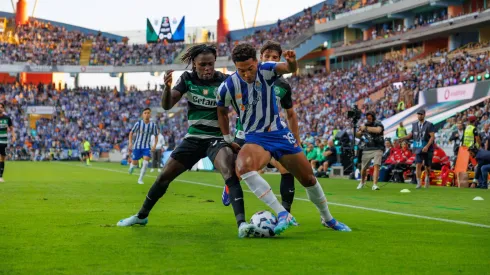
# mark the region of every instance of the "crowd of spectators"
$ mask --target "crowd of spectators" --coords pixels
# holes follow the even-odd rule
[[[107,152],[112,149],[120,149],[127,146],[128,133],[134,124],[140,117],[141,110],[146,107],[154,107],[159,105],[160,99],[160,92],[154,91],[138,91],[133,87],[126,93],[119,93],[114,89],[106,87],[55,90],[52,85],[14,85],[2,84],[0,88],[0,101],[6,102],[7,112],[12,119],[16,131],[17,139],[11,148],[20,158],[24,155],[24,151],[30,155],[31,159],[50,159],[59,157],[62,150],[79,150],[83,138],[87,138],[91,143],[95,153]],[[160,130],[177,141],[181,140],[186,131],[183,114],[177,114],[171,117],[164,113],[154,115],[153,120],[160,126]],[[52,106],[56,109],[52,116],[45,116],[32,122],[26,112],[28,106]],[[171,134],[169,129],[173,130]]]

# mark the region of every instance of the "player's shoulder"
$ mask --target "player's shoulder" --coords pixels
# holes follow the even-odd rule
[[[284,77],[281,77],[277,79],[274,83],[274,85],[278,86],[279,87],[283,88],[287,90],[291,90],[291,86],[290,85]]]
[[[224,81],[230,76],[229,74],[225,74],[219,71],[215,71],[214,76],[213,78],[217,81],[223,82]]]
[[[260,62],[258,65],[258,70],[263,71],[270,71],[274,70],[277,63],[278,62],[269,61],[265,61],[267,62]]]
[[[186,80],[190,80],[194,78],[194,77],[198,77],[192,72],[186,71],[184,72],[183,72],[179,78],[180,79],[185,81]]]

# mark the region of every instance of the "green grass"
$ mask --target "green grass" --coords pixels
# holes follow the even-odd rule
[[[117,221],[137,212],[156,174],[147,175],[144,186],[136,184],[137,177],[126,175],[126,168],[119,165],[95,163],[89,169],[77,163],[10,163],[6,165],[6,182],[0,184],[0,274],[251,274],[260,272],[266,274],[487,274],[490,268],[490,229],[481,227],[378,212],[337,205],[343,204],[480,224],[490,226],[490,190],[481,190],[434,187],[428,190],[415,190],[413,185],[389,184],[377,192],[366,189],[356,190],[357,181],[321,179],[333,215],[353,229],[351,233],[337,232],[321,227],[317,210],[310,202],[297,199],[293,205],[293,213],[301,225],[286,232],[281,236],[269,239],[238,239],[236,227],[231,207],[222,206],[220,197],[223,184],[220,174],[188,171],[178,179],[211,185],[206,186],[180,181],[173,182],[167,193],[154,208],[147,227],[118,228],[114,226]],[[247,217],[266,207],[252,193],[245,193]],[[275,192],[279,195],[279,175],[265,175]],[[306,194],[298,183],[296,197],[306,199]],[[405,194],[398,192],[403,188],[410,188],[412,192]],[[485,201],[473,201],[474,196],[482,196]]]

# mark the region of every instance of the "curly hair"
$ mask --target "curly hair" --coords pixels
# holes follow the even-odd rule
[[[232,52],[232,59],[234,63],[238,62],[242,62],[250,59],[257,60],[257,53],[254,47],[250,44],[246,43],[242,43],[235,46]]]
[[[182,55],[181,60],[183,63],[187,63],[188,67],[195,59],[199,54],[208,53],[210,53],[214,55],[216,61],[217,53],[217,51],[215,46],[213,45],[203,44],[199,44],[189,48],[186,52]]]

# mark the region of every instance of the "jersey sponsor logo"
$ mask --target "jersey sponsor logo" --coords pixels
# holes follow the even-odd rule
[[[241,93],[237,93],[235,97],[237,98],[235,99],[241,99],[242,98],[242,94]]]
[[[192,95],[191,98],[191,103],[195,103],[194,104],[203,106],[208,107],[216,107],[217,105],[217,104],[216,100],[212,99],[205,98],[201,96],[196,95]]]
[[[245,108],[248,109],[252,108],[253,107],[258,104],[259,101],[261,101],[261,95],[259,94],[256,99],[255,99],[249,104],[245,105]]]
[[[240,105],[240,109],[243,111],[245,111],[245,105],[241,104]]]

